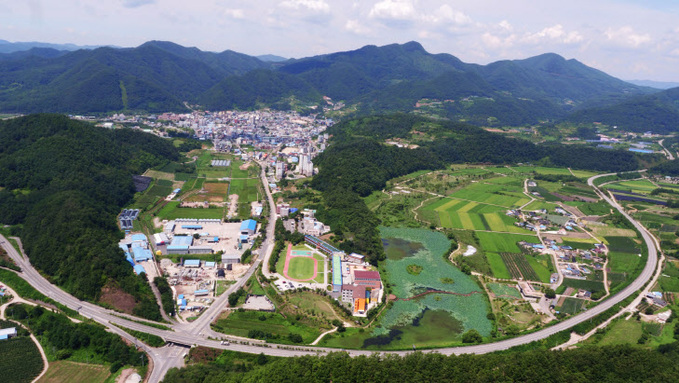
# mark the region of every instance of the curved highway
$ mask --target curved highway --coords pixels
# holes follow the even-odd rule
[[[356,350],[344,350],[307,346],[268,345],[256,346],[261,342],[254,340],[241,343],[233,342],[229,345],[222,345],[219,340],[207,339],[225,335],[215,333],[208,327],[226,305],[228,294],[242,285],[264,260],[264,269],[273,247],[273,232],[276,214],[271,193],[265,181],[265,188],[270,205],[271,214],[267,231],[267,238],[260,251],[259,256],[244,278],[219,297],[197,320],[191,323],[173,325],[173,331],[163,330],[121,318],[120,314],[93,304],[82,302],[49,282],[33,268],[29,261],[25,259],[0,235],[0,241],[7,252],[23,270],[19,275],[42,293],[89,318],[110,328],[117,333],[122,332],[110,324],[116,324],[135,330],[157,335],[169,342],[184,345],[198,345],[215,348],[251,353],[263,353],[269,355],[287,357],[316,354],[335,351],[345,351],[351,355],[369,355],[374,351]],[[651,278],[658,263],[658,257],[656,245],[652,238],[642,226],[623,210],[621,206],[600,191],[594,184],[594,180],[614,173],[591,177],[588,182],[598,195],[622,214],[638,229],[647,245],[649,253],[646,265],[640,275],[626,288],[593,308],[547,328],[528,334],[492,343],[476,345],[428,350],[423,352],[435,352],[448,355],[470,353],[479,354],[498,351],[540,340],[597,316],[635,293]],[[181,352],[173,351],[172,346],[155,349],[143,346],[155,363],[150,382],[160,381],[167,369],[175,365],[181,365]],[[406,354],[413,351],[381,351],[380,353]],[[129,338],[129,334],[125,333],[124,337]]]

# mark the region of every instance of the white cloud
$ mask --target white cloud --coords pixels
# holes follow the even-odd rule
[[[487,32],[483,34],[482,33],[481,38],[482,42],[488,47],[492,49],[496,49],[506,47],[511,43],[509,38],[505,39]]]
[[[317,13],[330,13],[330,7],[325,0],[287,0],[280,3],[281,7],[297,10],[306,10],[311,11]]]
[[[244,19],[245,17],[245,13],[243,9],[225,9],[223,13],[224,13],[225,16],[235,19]]]
[[[498,25],[501,29],[512,32],[511,31],[513,30],[513,26],[506,20],[502,20]]]
[[[402,20],[402,21],[415,19],[416,13],[413,2],[409,0],[383,0],[383,1],[376,3],[369,12],[369,17],[374,18],[383,19]]]
[[[459,25],[460,26],[467,25],[472,23],[472,19],[467,15],[461,11],[455,10],[447,4],[444,4],[436,11],[430,15],[424,16],[422,20],[436,24],[442,23]]]
[[[360,35],[365,35],[371,32],[370,28],[367,27],[361,24],[358,20],[350,19],[345,24],[345,29],[355,34]]]
[[[624,26],[616,29],[612,28],[608,28],[604,33],[608,40],[616,44],[629,47],[636,48],[647,43],[651,42],[651,36],[648,34],[641,34],[636,32],[632,27],[628,26]]]
[[[556,24],[556,25],[549,27],[543,29],[537,33],[529,34],[524,38],[525,41],[531,43],[539,43],[544,41],[548,41],[569,44],[581,42],[584,38],[579,32],[575,31],[566,32],[561,24]]]
[[[156,2],[156,0],[122,0],[122,5],[127,8],[134,8],[139,7],[145,5],[152,4]]]

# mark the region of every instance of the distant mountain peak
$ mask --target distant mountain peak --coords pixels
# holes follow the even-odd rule
[[[418,42],[416,41],[411,41],[401,45],[403,49],[408,51],[415,52],[417,51],[427,53],[423,46]]]
[[[281,62],[286,61],[289,59],[287,58],[271,54],[265,54],[263,55],[255,56],[260,60],[266,62]]]

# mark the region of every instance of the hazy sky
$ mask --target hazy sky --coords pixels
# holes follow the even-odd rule
[[[148,40],[166,40],[211,51],[233,50],[252,55],[269,53],[287,57],[301,57],[359,48],[367,44],[382,45],[418,40],[430,53],[450,53],[466,62],[483,64],[503,59],[520,59],[547,52],[555,52],[567,58],[573,58],[623,79],[649,79],[661,81],[679,81],[679,1],[671,0],[559,0],[466,0],[450,1],[428,0],[245,0],[0,0],[0,39],[12,41],[33,41],[101,45],[137,46]]]

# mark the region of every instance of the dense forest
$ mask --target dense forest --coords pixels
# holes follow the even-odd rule
[[[60,115],[39,114],[0,122],[0,188],[0,215],[3,224],[20,225],[14,227],[15,233],[21,235],[25,249],[33,264],[54,282],[81,299],[98,300],[104,287],[119,289],[134,296],[137,303],[134,313],[152,319],[160,319],[158,307],[144,278],[136,277],[117,245],[121,234],[116,225],[116,216],[120,210],[134,195],[132,175],[142,173],[146,169],[178,158],[178,152],[169,141],[129,129],[110,130],[75,121]]]
[[[414,353],[406,356],[386,355],[361,356],[353,358],[343,353],[334,353],[320,357],[310,356],[272,360],[264,356],[250,358],[249,362],[225,358],[213,363],[190,366],[180,370],[170,370],[163,381],[167,383],[257,382],[408,382],[645,382],[673,382],[679,374],[679,347],[676,342],[653,350],[630,346],[586,347],[563,351],[538,350],[477,355],[444,356],[436,353]]]

